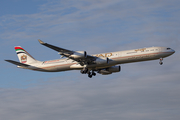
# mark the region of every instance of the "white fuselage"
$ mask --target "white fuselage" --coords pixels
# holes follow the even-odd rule
[[[102,57],[108,57],[109,59],[109,63],[103,64],[99,64],[101,65],[95,64],[88,65],[85,67],[92,69],[99,69],[112,66],[119,64],[122,64],[136,62],[152,60],[154,60],[167,57],[173,54],[175,51],[171,49],[167,49],[166,47],[149,47],[151,48],[146,48],[138,49],[123,51],[113,52],[98,54],[93,55],[91,56]],[[28,69],[39,71],[50,72],[55,72],[71,70],[75,70],[84,68],[84,66],[82,66],[77,62],[67,58],[65,59],[60,59],[47,61],[28,64],[32,66],[27,67],[29,68]],[[21,68],[23,68],[22,66]]]

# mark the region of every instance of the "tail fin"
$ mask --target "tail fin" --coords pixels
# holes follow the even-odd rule
[[[27,64],[37,62],[37,60],[35,59],[26,51],[20,46],[16,46],[15,49],[20,62],[21,63],[26,63]]]

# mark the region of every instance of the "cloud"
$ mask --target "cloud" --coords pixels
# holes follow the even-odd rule
[[[43,5],[39,7],[39,12],[34,14],[12,15],[2,16],[0,25],[4,30],[0,34],[0,38],[3,39],[2,45],[12,44],[19,42],[30,41],[40,39],[59,45],[62,47],[74,50],[78,50],[79,43],[81,43],[81,50],[89,51],[90,54],[97,52],[95,51],[104,52],[110,52],[112,48],[116,50],[132,49],[140,47],[146,47],[160,45],[167,46],[171,44],[171,46],[169,47],[178,46],[177,42],[172,43],[171,40],[178,41],[179,25],[178,2],[176,1],[160,1],[149,1],[149,2],[140,0],[135,2],[117,1],[119,0],[111,1],[106,0],[104,1],[99,0],[97,1],[93,0],[89,1],[58,1],[50,1]],[[73,44],[68,44],[74,40]],[[93,50],[88,46],[93,46]],[[134,43],[131,47],[130,45]]]
[[[112,35],[112,32],[117,35],[115,37],[109,36],[115,38],[119,34],[132,34],[137,34],[137,32],[141,32],[139,34],[143,34],[149,32],[146,30],[153,31],[155,28],[156,24],[159,20],[156,18],[164,18],[160,12],[158,17],[154,17],[153,13],[165,10],[169,10],[169,6],[165,9],[163,8],[171,3],[175,3],[166,1],[162,3],[156,1],[148,3],[140,1],[136,2],[114,1],[91,1],[85,2],[81,1],[77,2],[67,1],[62,1],[58,2],[54,1],[43,5],[39,8],[42,10],[38,13],[34,14],[20,15],[4,16],[1,18],[3,22],[1,24],[5,29],[10,27],[14,31],[2,35],[2,37],[7,39],[12,39],[12,37],[19,38],[23,39],[22,36],[16,37],[15,34],[23,32],[27,35],[26,39],[32,35],[32,37],[42,36],[46,37],[54,35],[61,34],[59,35],[66,34],[70,34],[74,33],[78,34],[78,32],[82,32],[86,35],[80,34],[83,39],[90,36],[95,35],[102,38],[102,34],[109,31]],[[145,25],[149,25],[151,23],[146,29],[142,28]],[[150,27],[152,23],[155,27]],[[91,31],[91,34],[86,33]],[[86,41],[91,41],[87,39]],[[65,12],[69,11],[69,13]],[[168,13],[172,13],[171,11]],[[143,33],[140,31],[144,31]],[[96,33],[92,32],[95,31]]]
[[[135,79],[133,79],[127,75],[108,80],[101,80],[97,79],[93,80],[75,80],[77,81],[70,80],[64,81],[63,78],[57,81],[52,84],[26,89],[25,90],[19,89],[1,89],[0,101],[1,105],[1,110],[0,114],[2,119],[9,119],[20,120],[24,119],[28,120],[33,119],[43,120],[54,119],[67,119],[65,120],[74,119],[82,120],[85,119],[89,120],[92,119],[112,119],[114,120],[119,118],[128,119],[133,119],[137,120],[142,119],[163,119],[167,120],[170,118],[175,119],[175,120],[179,118],[178,111],[179,113],[179,92],[180,88],[179,83],[179,75],[175,75],[170,73],[165,75],[161,74],[154,76],[147,75],[143,77],[139,77]],[[173,76],[173,80],[169,79]]]

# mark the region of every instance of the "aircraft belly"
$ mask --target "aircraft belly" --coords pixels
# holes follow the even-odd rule
[[[57,72],[62,71],[66,71],[71,70],[70,67],[70,65],[65,65],[63,66],[57,67],[55,68]]]
[[[70,63],[67,63],[63,64],[49,64],[45,65],[47,64],[41,66],[38,70],[37,68],[38,71],[51,72],[55,72],[64,71],[71,70],[70,67],[71,64],[72,66],[72,62],[70,65]]]
[[[110,62],[105,64],[94,64],[86,66],[89,68],[99,68],[107,66],[113,66],[117,64],[117,62],[116,61],[112,61],[114,62]]]

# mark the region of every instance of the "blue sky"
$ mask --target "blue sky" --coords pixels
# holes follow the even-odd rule
[[[1,16],[6,15],[15,15],[30,14],[36,13],[40,10],[37,8],[40,8],[38,7],[47,1],[37,0],[32,0],[28,1],[20,0],[1,0],[0,10],[0,14]]]
[[[136,120],[149,119],[179,120],[180,105],[179,100],[180,92],[180,65],[178,64],[180,60],[180,23],[179,25],[180,17],[180,1],[176,0],[153,0],[149,1],[139,0],[115,0],[111,1],[107,0],[74,0],[31,0],[27,1],[19,0],[2,0],[0,6],[0,51],[1,58],[0,93],[0,113],[1,119],[28,120],[32,119],[37,120],[59,119],[68,120],[73,119],[109,119],[113,120],[122,119],[128,120],[132,118]],[[155,46],[163,46],[172,48],[177,52],[173,55],[164,59],[163,67],[158,64],[158,60],[146,62],[127,64],[122,65],[122,72],[106,76],[98,75],[90,80],[86,75],[81,75],[79,71],[73,71],[53,73],[48,73],[38,72],[20,69],[13,65],[4,61],[4,59],[10,59],[18,61],[14,48],[14,46],[21,46],[35,58],[39,60],[48,60],[61,58],[56,51],[51,50],[39,44],[37,39],[41,39],[44,41],[67,49],[80,51],[85,50],[89,54],[125,50],[132,49]]]

